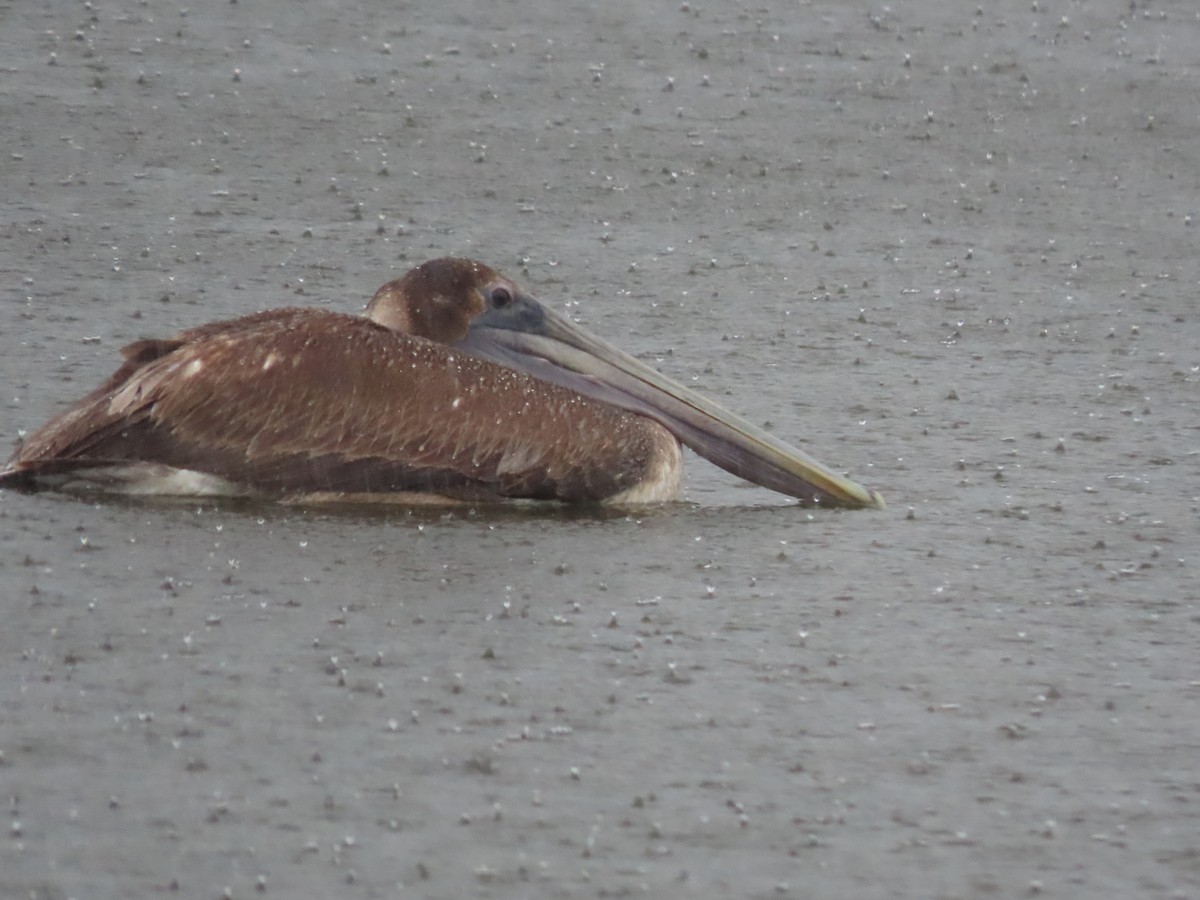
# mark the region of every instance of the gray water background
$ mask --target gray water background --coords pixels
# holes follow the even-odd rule
[[[631,517],[559,510],[333,511],[267,506],[91,502],[51,495],[0,494],[0,895],[16,897],[1200,897],[1200,692],[1197,233],[1200,20],[1192,2],[654,4],[281,2],[195,3],[0,3],[0,380],[6,445],[104,378],[127,341],[287,303],[356,311],[378,285],[432,255],[472,254],[513,275],[595,331],[885,493],[885,513],[809,513],[690,457],[685,502]]]

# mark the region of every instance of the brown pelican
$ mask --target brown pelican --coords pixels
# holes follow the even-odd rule
[[[635,504],[668,500],[676,493],[681,467],[680,441],[732,474],[815,505],[882,508],[881,497],[643,364],[538,303],[510,280],[482,263],[448,257],[426,262],[377,291],[362,317],[303,307],[277,309],[184,330],[170,339],[137,341],[123,349],[124,362],[105,383],[31,434],[0,473],[2,485],[91,487],[135,493],[216,494],[325,499],[485,499],[520,498]]]

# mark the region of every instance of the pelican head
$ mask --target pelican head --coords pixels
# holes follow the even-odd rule
[[[654,419],[699,455],[735,475],[814,505],[859,508],[884,508],[883,498],[710,400],[672,380],[544,306],[507,277],[481,262],[460,258],[440,258],[425,263],[379,289],[366,309],[366,316],[379,325],[454,346],[471,355],[515,369],[597,400]]]

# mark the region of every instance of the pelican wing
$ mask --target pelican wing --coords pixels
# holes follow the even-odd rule
[[[647,420],[444,345],[383,328],[363,318],[316,310],[285,309],[192,329],[165,341],[142,341],[125,349],[125,362],[104,385],[31,436],[0,480],[131,462],[147,462],[210,473],[259,491],[288,494],[323,492],[427,492],[463,496],[601,499],[636,484],[651,466],[661,438]]]

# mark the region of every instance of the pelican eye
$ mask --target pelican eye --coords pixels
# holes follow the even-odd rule
[[[490,305],[493,309],[502,309],[506,308],[512,304],[514,298],[510,290],[503,286],[495,286],[490,291],[489,297]]]

